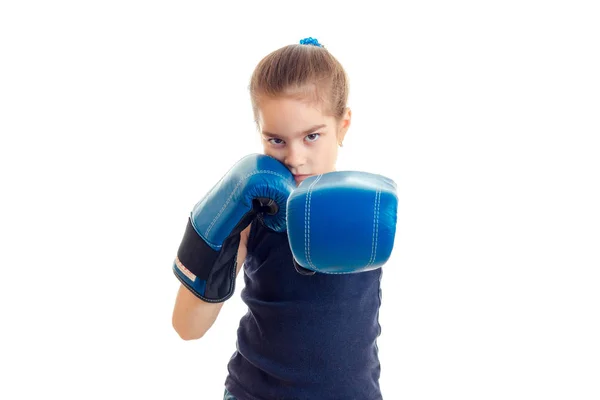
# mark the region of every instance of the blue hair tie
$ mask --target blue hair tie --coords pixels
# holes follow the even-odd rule
[[[302,39],[301,39],[299,43],[303,45],[312,45],[318,47],[323,47],[318,41],[317,39],[310,37]]]

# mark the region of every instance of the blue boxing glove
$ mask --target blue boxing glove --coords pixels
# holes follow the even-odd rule
[[[240,233],[257,217],[269,228],[278,232],[286,231],[286,203],[290,193],[296,186],[293,175],[284,165],[274,158],[265,155],[253,154],[243,158],[230,169],[226,174],[194,207],[188,220],[187,226],[173,265],[173,270],[178,279],[197,297],[208,302],[224,302],[234,293],[237,263],[237,253],[240,241]]]
[[[318,272],[332,274],[356,273],[380,268],[390,258],[395,239],[397,215],[397,198],[395,182],[383,176],[364,172],[346,171],[337,171],[308,178],[289,196],[287,203],[287,215],[288,237],[297,271],[308,275]]]

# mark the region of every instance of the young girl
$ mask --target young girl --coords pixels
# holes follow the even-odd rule
[[[380,366],[376,341],[380,333],[379,316],[381,268],[353,274],[304,274],[295,263],[285,230],[271,228],[260,219],[255,219],[240,232],[233,244],[224,243],[222,248],[235,246],[236,274],[244,264],[244,288],[240,294],[249,311],[240,321],[236,350],[230,360],[225,385],[225,399],[250,400],[295,399],[349,399],[374,400],[382,398],[379,385]],[[351,112],[347,106],[348,84],[344,68],[316,39],[308,38],[295,45],[288,45],[273,52],[260,61],[251,78],[250,90],[255,119],[261,136],[265,154],[281,162],[289,171],[294,186],[311,176],[335,171],[338,151],[350,126]],[[225,294],[210,298],[184,279],[178,293],[173,315],[173,326],[182,338],[187,340],[201,338],[214,322],[224,302],[234,292],[229,283]],[[176,261],[179,275],[194,276],[179,257]],[[235,224],[239,231],[245,224]]]

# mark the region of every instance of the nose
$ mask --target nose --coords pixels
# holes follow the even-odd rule
[[[298,169],[305,165],[306,161],[306,155],[305,150],[300,145],[293,144],[288,146],[286,154],[284,158],[284,162],[286,166],[294,172],[298,172]]]

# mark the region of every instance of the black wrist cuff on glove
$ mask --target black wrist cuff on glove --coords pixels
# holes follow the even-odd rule
[[[197,233],[189,218],[186,228],[185,233],[177,253],[177,259],[173,268],[175,274],[182,284],[198,297],[207,302],[223,302],[233,295],[235,287],[238,248],[240,241],[240,233],[252,220],[254,215],[251,211],[239,222],[230,235],[224,242],[220,250],[215,250],[206,243]]]
[[[178,251],[177,255],[182,264],[199,279],[207,281],[213,266],[219,256],[219,252],[211,248],[198,234],[194,228],[189,218],[184,235]]]

